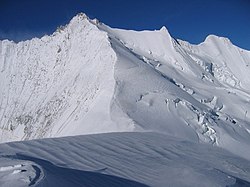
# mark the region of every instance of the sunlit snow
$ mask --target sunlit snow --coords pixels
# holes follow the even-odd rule
[[[153,31],[136,31],[111,28],[95,19],[91,20],[84,14],[79,14],[72,19],[68,25],[59,27],[52,35],[16,43],[6,40],[0,41],[0,142],[31,140],[17,143],[0,144],[0,186],[26,186],[30,185],[51,186],[164,186],[250,186],[250,177],[250,78],[250,52],[233,45],[229,39],[210,34],[203,43],[196,45],[171,37],[166,27]],[[31,139],[54,138],[56,139],[35,140]]]

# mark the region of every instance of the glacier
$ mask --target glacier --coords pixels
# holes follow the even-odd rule
[[[104,162],[110,163],[111,171],[106,173],[108,176],[99,176],[99,172],[94,172],[97,162],[89,168],[85,168],[89,163],[83,162],[85,174],[89,177],[93,174],[108,180],[106,186],[115,186],[107,179],[113,175],[119,177],[114,179],[117,186],[128,185],[143,186],[164,186],[168,185],[183,186],[188,183],[192,186],[200,186],[199,180],[205,180],[204,176],[208,175],[206,186],[249,185],[250,165],[243,165],[250,161],[250,81],[248,77],[250,73],[250,52],[233,45],[229,39],[213,35],[209,35],[202,43],[195,45],[172,37],[166,27],[152,31],[137,31],[112,28],[96,19],[91,19],[81,12],[71,20],[67,25],[59,27],[53,34],[17,43],[7,40],[0,41],[0,142],[24,141],[25,142],[1,144],[0,163],[12,159],[31,163],[28,175],[24,174],[29,180],[34,174],[35,180],[28,181],[24,180],[24,186],[31,184],[55,185],[49,181],[39,182],[35,171],[48,172],[39,165],[43,164],[52,166],[58,162],[46,156],[41,157],[39,151],[28,151],[27,146],[41,146],[45,143],[44,152],[50,152],[49,147],[63,146],[66,141],[73,142],[79,140],[78,144],[70,143],[65,148],[72,152],[77,147],[86,147],[84,141],[88,142],[94,147],[103,147],[108,151],[114,151],[118,163],[105,157]],[[173,154],[190,161],[185,173],[171,164],[180,162],[180,159],[173,158],[165,162],[170,167],[160,168],[155,167],[147,172],[142,163],[160,164],[155,160],[160,155],[163,159],[168,159]],[[135,160],[128,160],[134,165],[126,168],[122,162],[127,141],[132,143],[132,156],[139,157],[140,153],[150,155],[155,158],[147,158],[140,163]],[[1,168],[5,174],[11,171],[23,178],[23,173],[14,167],[23,168],[25,164],[18,164],[0,167],[0,182],[2,178]],[[77,162],[72,164],[73,168],[81,170],[77,165],[83,161],[77,161],[79,155],[86,155],[88,150],[79,150],[73,157]],[[226,168],[223,159],[233,159],[233,172]],[[169,143],[182,148],[172,154],[170,147],[164,147]],[[87,159],[103,153],[101,148],[91,152]],[[172,179],[173,175],[184,177],[182,182]],[[153,140],[141,145],[136,144],[146,138]],[[159,169],[165,172],[170,176],[166,178],[159,174]],[[16,153],[5,153],[13,149],[8,146],[17,148]],[[137,174],[136,167],[146,172],[142,174]],[[116,150],[114,142],[123,142]],[[153,175],[154,171],[164,178],[160,179]],[[69,159],[70,155],[61,156],[61,160]],[[202,155],[191,159],[187,155]],[[96,139],[94,143],[90,141],[88,137]],[[27,149],[27,153],[22,153],[22,149]],[[192,184],[190,177],[197,182]],[[111,141],[107,146],[101,144]],[[118,171],[119,166],[124,173]],[[203,177],[199,175],[199,171],[203,173]],[[213,158],[207,158],[210,153]],[[4,178],[5,184],[10,185]],[[79,179],[79,183],[86,182]],[[171,169],[177,172],[170,173]],[[56,138],[47,140],[43,138]],[[70,185],[77,183],[64,183]],[[121,145],[123,150],[118,150]],[[205,164],[198,166],[200,162]],[[56,168],[61,172],[61,168]]]

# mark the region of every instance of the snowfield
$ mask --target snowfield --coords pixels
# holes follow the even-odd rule
[[[209,35],[202,44],[196,45],[171,37],[166,27],[153,31],[136,31],[111,28],[95,19],[91,20],[84,14],[80,13],[72,19],[68,25],[59,27],[52,35],[16,43],[6,40],[0,41],[0,142],[31,140],[21,142],[0,144],[0,186],[142,186],[250,186],[250,78],[250,52],[233,45],[228,38]],[[53,138],[55,139],[33,140],[44,138]]]
[[[246,160],[238,157],[225,150],[206,144],[195,143],[158,133],[134,132],[128,133],[124,132],[122,133],[114,133],[68,137],[52,139],[35,140],[24,142],[9,143],[0,145],[0,182],[2,186],[58,186],[111,187],[143,187],[190,186],[194,187],[202,186],[206,187],[217,186],[250,186],[250,163]]]

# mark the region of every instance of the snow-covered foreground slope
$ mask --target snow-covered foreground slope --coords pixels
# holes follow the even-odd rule
[[[91,20],[83,14],[79,14],[67,25],[58,29],[53,35],[18,43],[14,43],[6,40],[0,42],[0,138],[2,142],[18,140],[109,132],[136,131],[153,131],[194,142],[204,142],[220,146],[246,159],[250,159],[250,117],[249,113],[250,103],[250,82],[248,78],[250,71],[250,52],[234,46],[228,39],[211,35],[202,43],[196,46],[184,41],[173,39],[166,28],[154,31],[130,31],[110,28],[96,20]]]
[[[150,186],[154,187],[179,186],[205,186],[209,187],[222,186],[250,186],[250,163],[247,161],[219,148],[207,144],[193,143],[180,139],[156,133],[127,133],[117,133],[68,137],[53,139],[34,140],[30,141],[8,143],[0,145],[0,184],[3,186],[59,186],[110,187],[120,187],[124,186],[135,187],[145,187]]]

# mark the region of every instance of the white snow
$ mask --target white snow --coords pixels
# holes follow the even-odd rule
[[[250,185],[250,162],[221,149],[207,144],[194,143],[181,139],[157,133],[126,133],[117,133],[68,137],[54,139],[49,139],[1,144],[0,164],[2,168],[7,167],[13,170],[0,170],[0,185],[5,186],[44,186],[48,187],[57,186],[64,187],[62,186],[109,187],[119,187],[126,186],[143,187],[150,186],[155,187],[178,186],[202,186],[206,187],[217,186],[231,186]],[[18,168],[22,172],[15,172]]]
[[[144,137],[145,132],[154,132],[152,136],[153,142],[156,135],[161,137],[158,143],[166,145],[164,138],[173,137],[173,141],[180,139],[184,140],[195,146],[206,147],[208,143],[225,149],[236,155],[236,164],[250,160],[250,117],[249,113],[250,101],[250,82],[248,78],[250,71],[250,51],[242,49],[232,44],[229,39],[213,35],[209,35],[204,42],[198,45],[194,45],[184,41],[173,39],[165,26],[156,31],[136,31],[111,28],[97,20],[91,20],[84,14],[79,14],[72,19],[68,25],[59,27],[52,35],[16,43],[6,40],[0,42],[0,142],[6,142],[24,140],[114,132],[142,132],[130,134],[134,138],[127,137],[137,149],[145,150],[148,145],[143,145],[143,149],[137,146],[135,135]],[[27,154],[17,156],[18,164],[23,164],[21,168],[26,167],[30,168],[28,173],[23,175],[22,169],[14,168],[16,163],[8,165],[0,165],[7,178],[16,175],[18,180],[22,178],[25,185],[42,180],[42,170],[39,163],[45,163],[46,166],[53,167],[50,158],[45,157],[49,163],[35,159],[41,154],[40,152],[26,159]],[[150,185],[160,186],[177,184],[175,180],[172,184],[171,177],[164,176],[160,179],[153,175],[153,172],[161,173],[161,167],[146,171],[150,174],[140,177],[133,177],[135,171],[123,170],[123,174],[113,170],[119,167],[126,167],[119,164],[114,167],[110,174],[138,181]],[[203,179],[198,170],[202,170],[204,165],[197,170],[196,164],[186,170],[171,166],[172,172],[167,172],[170,176],[182,171],[183,182]],[[227,184],[223,178],[228,170],[213,170],[204,172],[204,176],[211,175],[211,181],[216,180],[220,185],[222,180]],[[75,141],[74,137],[44,141],[45,145],[54,147],[61,144],[59,140]],[[92,146],[96,146],[109,140],[98,139]],[[116,136],[121,135],[126,142],[125,133],[114,134],[115,141],[119,141]],[[140,164],[135,160],[132,166],[145,170]],[[74,155],[76,160],[88,151],[83,151]],[[68,149],[74,149],[80,145],[72,143]],[[155,177],[150,183],[145,179],[150,176]],[[216,173],[220,173],[222,177],[215,180]],[[45,147],[45,152],[56,152]],[[229,179],[236,180],[235,175],[230,175]],[[29,146],[29,142],[17,145],[24,146]],[[236,177],[246,180],[243,174]],[[213,187],[218,183],[207,183]],[[161,154],[171,154],[161,150]],[[73,169],[81,161],[73,164]],[[105,171],[104,167],[95,170]],[[157,180],[165,182],[158,185]],[[239,166],[235,167],[241,169],[244,164]],[[103,137],[97,135],[88,137]],[[107,149],[112,149],[113,143]],[[65,172],[60,167],[59,172]],[[213,157],[218,153],[215,150]],[[36,177],[38,169],[40,174]],[[123,153],[117,153],[117,157]],[[12,144],[2,144],[6,146]],[[33,154],[33,150],[28,153]],[[166,182],[165,178],[171,182]]]
[[[73,18],[67,26],[56,32],[51,36],[45,36],[40,39],[34,39],[30,41],[21,42],[17,44],[7,41],[2,41],[0,46],[1,54],[1,59],[0,63],[3,67],[0,74],[1,81],[0,91],[1,107],[0,114],[1,134],[0,138],[2,142],[8,141],[39,138],[92,133],[103,132],[118,131],[116,125],[111,121],[109,112],[110,102],[112,98],[115,85],[113,74],[116,57],[114,52],[110,46],[107,34],[97,29],[97,27],[89,22],[82,14]]]

